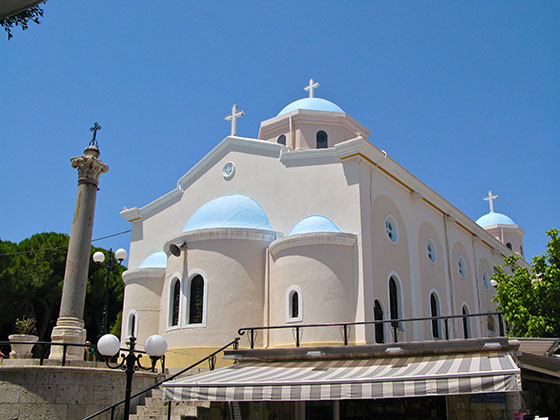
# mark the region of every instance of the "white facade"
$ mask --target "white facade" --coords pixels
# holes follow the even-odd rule
[[[258,139],[228,136],[178,181],[176,189],[143,207],[124,210],[121,214],[132,223],[129,270],[124,273],[125,289],[122,338],[131,330],[126,321],[133,319],[140,344],[151,334],[161,334],[168,340],[170,349],[204,349],[221,347],[235,337],[239,327],[360,321],[373,320],[375,303],[383,312],[383,318],[412,318],[445,315],[494,311],[495,305],[491,300],[493,292],[488,280],[494,269],[510,251],[501,241],[504,237],[514,244],[514,252],[522,246],[522,230],[516,225],[506,227],[502,238],[485,230],[395,162],[386,153],[367,141],[370,132],[333,104],[315,97],[292,103],[277,116],[262,123]],[[341,342],[339,328],[306,329],[301,343],[328,344]],[[258,334],[257,345],[266,347],[293,345],[294,339],[290,329]],[[433,339],[434,331],[430,321],[402,326],[400,339],[413,340]],[[375,343],[374,327],[352,327],[350,341],[354,343]],[[487,320],[473,318],[467,328],[470,337],[492,335]],[[450,336],[463,339],[463,323],[456,322]],[[170,252],[175,244],[181,251],[178,257]],[[390,329],[384,329],[385,340],[391,341]]]

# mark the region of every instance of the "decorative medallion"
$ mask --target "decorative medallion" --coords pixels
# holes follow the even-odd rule
[[[233,162],[227,162],[224,166],[222,172],[224,179],[231,179],[233,176],[235,172],[235,166]]]

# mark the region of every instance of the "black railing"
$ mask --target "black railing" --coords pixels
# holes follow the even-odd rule
[[[256,332],[264,330],[290,329],[294,331],[295,343],[295,347],[300,347],[301,341],[301,334],[304,328],[315,328],[338,327],[342,328],[343,344],[348,345],[349,330],[352,326],[363,325],[368,325],[383,326],[386,324],[391,324],[391,329],[393,333],[393,342],[398,342],[398,332],[401,324],[412,322],[425,321],[436,322],[443,320],[445,332],[445,339],[449,341],[449,321],[460,318],[464,320],[469,318],[494,316],[498,316],[499,336],[505,336],[503,320],[501,312],[488,312],[486,313],[442,316],[432,317],[406,318],[383,320],[334,323],[311,324],[291,325],[285,325],[239,328],[238,335],[244,335],[247,331],[250,348],[254,350]]]
[[[205,362],[208,361],[210,370],[213,370],[215,366],[216,356],[218,354],[229,347],[238,348],[239,337],[236,337],[235,339],[209,355],[174,374],[169,377],[162,380],[151,386],[132,395],[130,400],[141,396],[150,391],[158,387],[164,383],[174,379],[179,376]],[[110,411],[110,419],[114,420],[115,411],[117,407],[125,402],[125,398],[103,409],[84,418],[83,420],[89,420]],[[171,409],[172,405],[170,400],[168,403],[168,419],[171,419]]]
[[[25,344],[39,346],[38,356],[34,355],[31,359],[39,359],[39,364],[40,366],[44,365],[44,360],[49,358],[50,352],[52,346],[62,346],[63,348],[61,362],[61,366],[66,366],[67,358],[67,353],[68,347],[72,347],[93,348],[95,351],[98,358],[97,361],[102,361],[103,356],[100,355],[97,350],[97,346],[93,344],[61,343],[56,342],[36,341],[28,342],[24,341],[0,341],[0,346],[7,346],[13,344]],[[162,369],[165,369],[165,355],[162,358]],[[145,351],[139,350],[134,350],[138,353],[147,354]],[[85,361],[89,361],[83,358],[78,359],[73,359],[71,360]],[[21,358],[20,360],[29,360],[29,358]],[[125,351],[125,348],[122,348],[118,351]]]

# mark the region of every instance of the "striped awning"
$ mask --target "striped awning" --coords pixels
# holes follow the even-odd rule
[[[521,391],[520,370],[509,354],[487,354],[470,354],[367,359],[279,362],[243,362],[227,367],[189,377],[180,378],[163,385],[166,400],[247,401],[297,401],[386,398]]]

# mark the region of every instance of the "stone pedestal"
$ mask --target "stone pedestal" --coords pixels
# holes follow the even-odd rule
[[[84,327],[84,321],[74,317],[58,317],[57,324],[53,329],[51,336],[52,342],[56,343],[84,344],[86,337],[86,331]],[[80,346],[66,346],[66,360],[84,360],[84,348]],[[58,345],[51,345],[51,349],[49,359],[59,360],[63,359],[64,353],[64,346]]]
[[[65,273],[59,318],[51,336],[53,343],[61,343],[84,344],[86,335],[84,328],[83,314],[85,303],[86,290],[95,207],[99,176],[103,173],[108,171],[108,166],[97,159],[100,151],[96,145],[89,145],[82,156],[71,158],[71,166],[78,169],[78,191],[67,255]],[[67,359],[83,358],[83,347],[67,347]],[[52,346],[50,358],[62,358],[63,346]]]

